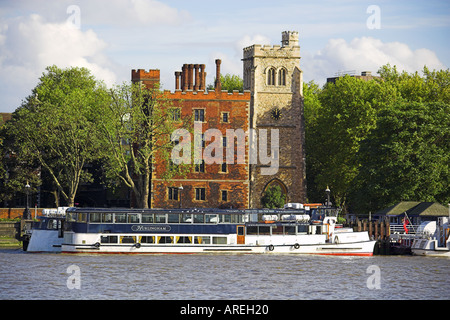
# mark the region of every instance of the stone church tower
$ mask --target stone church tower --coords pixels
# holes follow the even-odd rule
[[[298,43],[298,32],[292,31],[284,31],[282,35],[281,45],[265,46],[255,44],[243,49],[243,58],[244,90],[251,90],[251,97],[249,123],[250,129],[254,129],[256,139],[251,143],[255,147],[257,142],[258,158],[257,162],[250,160],[250,189],[249,208],[261,208],[261,198],[267,188],[273,185],[279,185],[286,196],[286,201],[304,203],[306,198],[305,152],[304,147],[304,126],[302,80],[302,72],[300,68],[300,47]],[[278,170],[268,170],[271,165],[266,161],[261,161],[261,151],[266,151],[267,155],[278,161]],[[263,136],[268,136],[267,150],[259,150],[266,145],[260,143]],[[271,146],[274,147],[277,139],[279,144],[279,153],[271,151]],[[256,155],[256,148],[252,148],[253,154],[249,155],[250,159]],[[271,134],[278,133],[278,137]]]

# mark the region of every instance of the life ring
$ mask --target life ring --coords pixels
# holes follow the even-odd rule
[[[274,250],[274,246],[272,244],[267,247],[269,251],[273,251]]]
[[[295,243],[294,246],[295,249],[299,249],[300,247],[301,246],[297,243]]]
[[[141,247],[141,243],[136,243],[135,246],[136,248],[140,248]]]
[[[94,245],[94,247],[99,248],[101,244],[98,242],[97,241]]]

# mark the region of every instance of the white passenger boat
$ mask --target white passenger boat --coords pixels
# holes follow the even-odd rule
[[[430,221],[424,222],[420,225],[416,234],[417,236],[412,245],[411,250],[414,255],[431,256],[446,257],[450,257],[450,232],[449,217],[439,217],[437,222],[435,221]]]
[[[60,253],[63,240],[64,224],[66,207],[61,207],[57,209],[44,209],[42,214],[37,221],[33,221],[33,226],[31,230],[31,236],[28,245],[23,247],[28,252],[41,252]]]
[[[69,208],[66,213],[66,218],[62,253],[127,253],[131,254],[196,253],[268,253],[340,255],[372,256],[375,242],[370,240],[367,232],[355,232],[351,229],[339,228],[336,224],[337,217],[334,210],[325,208],[312,209],[310,215],[303,209],[281,209],[277,210],[259,209],[238,210],[202,209],[121,209]]]

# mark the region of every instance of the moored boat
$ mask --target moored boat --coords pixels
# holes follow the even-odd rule
[[[442,257],[450,257],[450,232],[449,217],[440,217],[437,222],[435,221],[431,221],[423,222],[419,227],[418,231],[411,247],[411,250],[414,255]]]
[[[336,210],[328,208],[318,208],[307,210],[300,205],[284,209],[252,209],[244,210],[222,209],[108,209],[86,208],[69,208],[66,213],[66,218],[62,253],[133,253],[137,254],[180,253],[269,253],[339,255],[354,255],[369,256],[373,254],[375,242],[370,240],[367,232],[355,232],[351,229],[339,227],[336,223],[337,219]]]

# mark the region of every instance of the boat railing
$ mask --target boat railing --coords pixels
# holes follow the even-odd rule
[[[419,227],[419,225],[413,225],[409,224],[407,225],[408,231],[408,233],[406,233],[404,228],[403,224],[390,224],[390,234],[405,234],[415,235]]]

